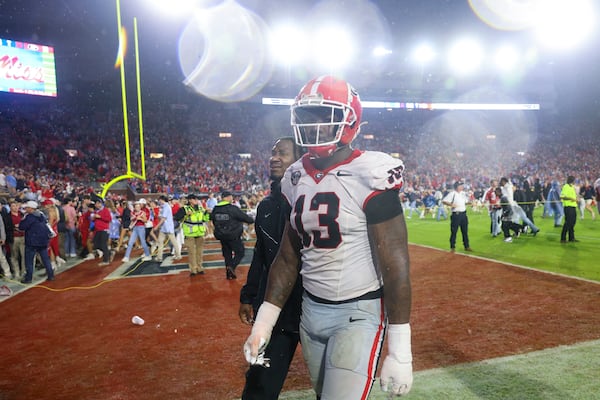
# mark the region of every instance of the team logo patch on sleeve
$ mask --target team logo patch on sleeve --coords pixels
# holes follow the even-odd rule
[[[299,171],[293,171],[291,177],[291,182],[293,186],[297,185],[299,181],[301,176],[301,172]]]
[[[388,183],[391,185],[397,183],[402,183],[402,181],[404,168],[403,164],[392,169],[388,170],[389,177],[388,178]]]

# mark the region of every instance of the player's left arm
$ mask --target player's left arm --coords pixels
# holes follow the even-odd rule
[[[381,273],[384,285],[384,301],[389,324],[404,324],[409,322],[411,309],[411,295],[410,266],[408,250],[407,230],[398,194],[396,190],[385,192],[377,196],[370,201],[367,207],[368,235],[375,264]]]
[[[381,274],[384,286],[384,303],[389,324],[387,329],[388,343],[388,354],[383,363],[380,376],[380,383],[383,391],[399,396],[409,393],[413,383],[412,364],[411,330],[410,326],[411,300],[410,264],[408,251],[407,230],[397,190],[385,192],[375,197],[367,204],[366,212],[368,225],[368,234],[374,262]]]

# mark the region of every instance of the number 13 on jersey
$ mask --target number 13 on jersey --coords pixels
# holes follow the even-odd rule
[[[338,222],[340,201],[338,196],[332,192],[321,192],[315,194],[306,205],[307,199],[305,194],[298,197],[293,208],[293,216],[296,229],[302,239],[304,249],[312,245],[318,248],[333,249],[339,246],[342,240],[339,223]],[[303,216],[307,226],[303,222]]]

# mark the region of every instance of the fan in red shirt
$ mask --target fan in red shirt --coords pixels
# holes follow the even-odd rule
[[[108,246],[109,236],[108,232],[110,223],[112,220],[112,216],[109,209],[104,206],[104,202],[99,199],[95,202],[95,211],[91,214],[91,218],[94,222],[94,248],[100,250],[102,253],[103,260],[97,265],[104,266],[109,264],[112,258],[113,252],[110,252]]]
[[[498,187],[498,182],[493,179],[490,182],[490,188],[486,191],[484,196],[484,200],[488,205],[488,209],[491,221],[491,233],[494,237],[498,236],[501,232],[501,220],[502,210],[500,202],[500,198],[495,194],[495,188]]]

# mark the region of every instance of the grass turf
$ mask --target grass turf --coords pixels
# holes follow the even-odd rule
[[[568,399],[587,400],[597,399],[600,392],[600,382],[595,375],[600,369],[600,341],[592,341],[569,346],[563,346],[516,356],[503,357],[480,362],[464,364],[446,368],[415,372],[413,388],[410,393],[402,398],[409,400],[435,400],[439,399],[484,400],[560,400]],[[315,398],[312,390],[288,392],[281,395],[281,400],[311,400]],[[369,400],[388,400],[387,394],[381,392],[378,380],[374,385]]]
[[[600,255],[600,218],[593,222],[587,211],[584,220],[578,219],[575,228],[575,235],[579,242],[575,243],[560,244],[560,238],[561,228],[554,226],[553,218],[541,218],[542,207],[537,207],[534,213],[534,221],[541,230],[536,237],[530,234],[526,234],[514,239],[512,243],[504,243],[502,235],[493,238],[490,233],[490,219],[485,209],[480,213],[469,211],[469,232],[470,246],[474,249],[473,255],[547,271],[596,281],[600,281],[600,268],[598,268],[598,255]],[[424,245],[442,249],[449,249],[450,224],[449,220],[437,221],[429,215],[421,220],[417,214],[413,214],[412,218],[407,220],[409,239],[411,243]],[[456,247],[458,252],[462,252],[462,241],[459,229]]]

